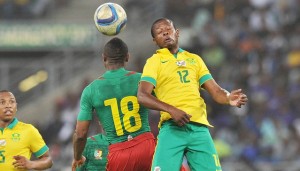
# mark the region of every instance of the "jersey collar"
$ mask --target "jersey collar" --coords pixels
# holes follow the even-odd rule
[[[179,48],[177,53],[173,54],[171,54],[171,53],[167,48],[163,48],[158,50],[157,49],[157,53],[170,54],[174,56],[176,58],[177,58],[177,54],[183,52],[184,50],[180,48]]]
[[[18,121],[17,117],[16,119],[15,117],[12,122],[7,126],[7,128],[12,129],[17,125]]]
[[[114,78],[116,77],[123,76],[127,73],[127,69],[126,71],[125,68],[122,67],[122,68],[114,70],[110,70],[106,71],[103,75],[104,78]]]

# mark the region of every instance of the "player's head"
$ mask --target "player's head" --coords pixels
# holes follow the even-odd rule
[[[153,22],[151,29],[151,34],[154,42],[161,48],[173,48],[178,46],[179,30],[177,29],[176,28],[172,20],[165,18],[161,18]]]
[[[110,40],[105,44],[103,54],[102,54],[105,65],[105,67],[112,66],[123,67],[128,60],[129,57],[128,48],[125,42],[124,42],[119,38],[115,37]]]
[[[6,122],[6,123],[11,121],[15,116],[17,109],[17,104],[14,94],[7,90],[0,90],[0,121],[1,123]]]

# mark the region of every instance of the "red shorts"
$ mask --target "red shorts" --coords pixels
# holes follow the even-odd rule
[[[153,134],[149,132],[136,136],[132,140],[124,142],[113,144],[109,146],[109,150],[107,167],[107,171],[150,171],[151,169],[152,160],[155,148],[156,142],[155,144],[155,139]]]

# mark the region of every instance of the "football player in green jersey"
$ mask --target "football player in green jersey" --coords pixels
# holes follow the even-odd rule
[[[93,111],[95,111],[98,118],[106,134],[109,145],[109,150],[107,168],[108,171],[119,171],[123,170],[134,171],[146,171],[150,170],[153,155],[155,147],[155,140],[154,135],[150,132],[150,128],[148,120],[148,109],[138,103],[137,94],[138,85],[141,77],[140,73],[126,70],[124,67],[129,58],[128,47],[121,39],[115,37],[106,43],[102,54],[104,65],[107,70],[106,72],[87,86],[85,88],[82,93],[80,103],[80,111],[77,120],[77,124],[73,138],[74,152],[74,159],[72,165],[73,170],[84,162],[84,158],[82,153],[86,143],[86,139]]]

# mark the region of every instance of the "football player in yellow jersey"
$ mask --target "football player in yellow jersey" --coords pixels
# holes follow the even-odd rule
[[[40,170],[47,169],[52,167],[52,160],[49,153],[49,149],[45,143],[42,137],[36,128],[32,125],[21,122],[15,117],[17,109],[17,103],[15,98],[13,94],[6,90],[0,90],[0,131],[1,129],[0,138],[0,171],[21,171],[33,169],[34,170]],[[37,160],[30,160],[32,154],[34,154]]]
[[[208,127],[211,126],[207,119],[207,115],[206,106],[204,100],[200,95],[200,89],[203,88],[210,94],[215,101],[221,104],[228,104],[236,107],[240,107],[246,103],[248,99],[241,89],[234,90],[230,92],[220,87],[213,78],[201,57],[195,54],[186,51],[180,48],[178,43],[179,31],[170,19],[162,18],[155,21],[151,28],[151,33],[153,40],[159,48],[153,56],[148,59],[144,67],[138,91],[138,100],[140,104],[152,109],[161,111],[159,127],[160,127],[156,149],[152,164],[152,171],[178,171],[184,155],[185,155],[192,171],[222,171],[215,147],[211,136]],[[153,90],[156,96],[151,95]]]

